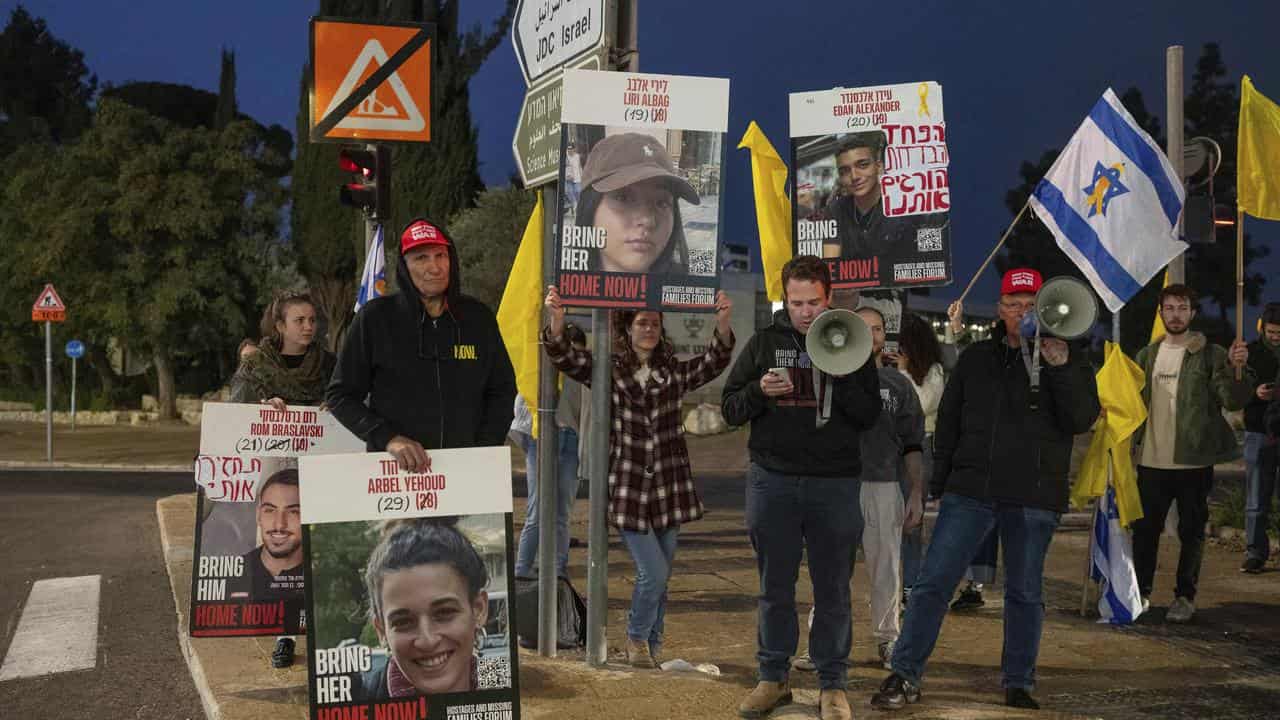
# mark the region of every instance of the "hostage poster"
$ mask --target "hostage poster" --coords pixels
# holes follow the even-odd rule
[[[948,156],[941,86],[935,81],[790,94],[792,165],[796,170],[793,192],[795,253],[827,258],[835,288],[900,288],[949,284],[952,278],[950,246]]]
[[[332,419],[328,413],[304,406],[280,411],[261,404],[206,403],[202,414],[201,453],[194,462],[194,481],[198,490],[191,587],[190,634],[194,637],[216,637],[302,634],[305,630],[303,554],[297,457],[318,448],[328,452],[362,452],[365,444]]]
[[[724,137],[727,127],[729,80],[722,79],[578,70],[564,71],[561,134],[560,206],[557,210],[556,283],[565,305],[712,313],[719,282],[719,255]]]
[[[509,592],[513,585],[511,458],[509,447],[431,450],[429,467],[421,473],[402,472],[391,455],[383,453],[309,457],[299,459],[306,554],[310,717],[314,720],[381,717],[447,720],[519,717],[517,654]]]

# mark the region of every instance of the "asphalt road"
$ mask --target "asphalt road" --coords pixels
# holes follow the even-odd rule
[[[0,681],[0,717],[104,720],[108,718],[204,718],[203,709],[177,641],[175,608],[161,552],[155,509],[155,499],[190,488],[189,474],[104,473],[71,471],[0,471],[0,657],[7,657],[34,581],[55,578],[101,575],[96,666],[91,669]]]

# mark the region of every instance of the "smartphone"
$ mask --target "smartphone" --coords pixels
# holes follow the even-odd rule
[[[789,370],[786,368],[780,367],[770,368],[769,372],[777,376],[783,380],[789,382]]]

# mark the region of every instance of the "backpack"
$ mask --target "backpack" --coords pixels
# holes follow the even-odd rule
[[[586,636],[586,605],[567,577],[557,577],[557,621],[556,644],[558,649],[573,649],[585,646]],[[536,650],[539,630],[538,595],[538,579],[516,577],[515,616],[517,620],[518,641],[521,647]]]

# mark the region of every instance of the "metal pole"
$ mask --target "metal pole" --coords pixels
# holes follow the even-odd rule
[[[612,382],[610,356],[610,314],[608,310],[596,309],[592,311],[592,340],[593,364],[591,402],[591,427],[586,429],[590,462],[588,545],[587,620],[586,659],[588,666],[603,667],[607,661],[606,614],[608,600],[607,575],[608,536],[607,515],[608,496],[607,479],[609,464],[608,429],[611,423],[610,392]]]
[[[46,461],[51,463],[53,458],[52,451],[52,357],[51,321],[45,321],[45,339],[46,391]]]
[[[1167,109],[1166,114],[1168,130],[1167,155],[1178,178],[1183,178],[1184,156],[1183,46],[1178,45],[1166,47],[1166,97]],[[1181,284],[1186,282],[1185,253],[1173,259],[1168,266],[1169,284]],[[1183,238],[1183,219],[1181,214],[1178,219],[1177,236]]]
[[[537,460],[537,493],[539,529],[538,584],[539,609],[538,652],[542,657],[556,656],[557,621],[557,584],[556,559],[558,554],[556,517],[557,513],[558,431],[555,420],[557,401],[557,373],[554,367],[540,356],[539,371]],[[554,276],[556,225],[560,204],[558,189],[555,182],[544,186],[543,285],[549,284]]]
[[[74,356],[72,359],[72,372],[71,395],[70,409],[71,415],[71,428],[73,432],[76,428],[76,376],[77,360]]]

